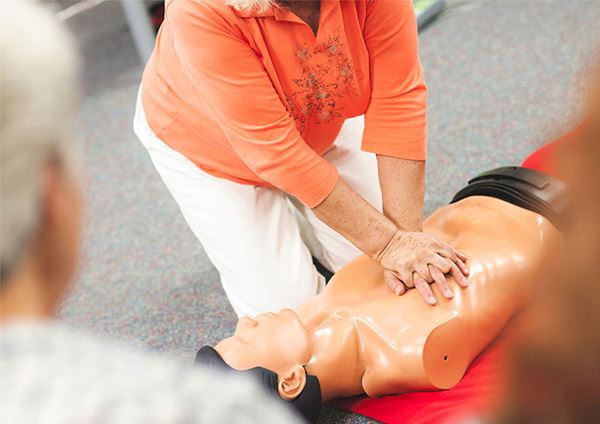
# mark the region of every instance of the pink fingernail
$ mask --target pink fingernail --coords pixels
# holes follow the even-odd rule
[[[428,296],[428,302],[432,305],[434,305],[436,303],[436,299],[434,297],[430,296],[429,298]]]

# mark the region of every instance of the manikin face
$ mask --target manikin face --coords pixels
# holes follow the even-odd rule
[[[220,342],[215,348],[227,364],[235,369],[242,370],[260,366],[275,372],[280,375],[290,369],[298,365],[303,366],[309,361],[312,353],[312,346],[307,332],[295,312],[290,309],[285,309],[277,313],[269,313],[261,314],[254,318],[244,317],[239,320],[233,336]]]

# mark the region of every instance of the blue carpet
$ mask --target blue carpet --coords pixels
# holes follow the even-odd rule
[[[84,239],[84,256],[78,282],[61,310],[61,319],[89,332],[107,335],[190,362],[199,345],[215,343],[233,331],[236,320],[220,286],[217,274],[187,226],[130,127],[141,69],[117,1],[107,3],[68,21],[80,40],[86,63],[84,82],[85,96],[77,126],[86,167],[87,227]],[[584,90],[581,77],[600,41],[600,2],[471,2],[449,1],[452,7],[421,34],[421,52],[429,87],[429,156],[427,178],[426,212],[430,212],[445,203],[475,173],[496,166],[517,163],[544,141],[566,129],[577,116],[579,101]],[[320,420],[324,423],[366,423],[368,419],[326,408]]]

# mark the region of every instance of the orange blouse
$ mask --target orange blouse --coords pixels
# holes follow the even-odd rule
[[[155,49],[145,69],[142,84],[142,100],[149,126],[160,139],[210,174],[245,184],[277,187],[296,197],[310,207],[316,206],[330,194],[339,177],[334,166],[321,157],[332,144],[345,119],[365,113],[365,127],[362,143],[363,150],[383,155],[422,161],[426,155],[426,88],[418,55],[416,23],[411,0],[379,0],[353,1],[321,0],[320,22],[316,36],[307,24],[286,8],[273,7],[263,13],[242,13],[228,6],[221,0],[166,0],[164,21],[157,38]]]

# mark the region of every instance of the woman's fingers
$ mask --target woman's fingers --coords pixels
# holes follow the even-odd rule
[[[385,270],[383,276],[387,286],[397,295],[401,295],[406,292],[406,288],[403,282],[392,272],[388,270]]]
[[[428,265],[426,262],[422,262],[424,263],[418,263],[414,265],[413,273],[414,272],[415,272],[420,275],[423,279],[429,283],[433,282],[433,279],[430,273]],[[414,274],[413,276],[413,281],[414,279]]]
[[[451,260],[453,262],[457,262],[459,259],[454,249],[450,246],[446,244],[442,244],[440,248],[436,249],[436,251],[439,255]]]
[[[463,274],[463,275],[468,276],[470,272],[470,268],[463,262],[466,261],[466,256],[462,253],[458,251],[447,245],[445,245],[443,249],[439,249],[438,254],[450,260],[457,265],[459,269]]]
[[[468,258],[466,254],[456,249],[454,249],[454,251],[458,257],[460,259],[464,262],[467,262]]]
[[[455,296],[447,280],[446,274],[450,274],[461,287],[466,287],[470,284],[467,279],[463,274],[456,264],[447,259],[439,256],[438,259],[433,259],[431,264],[427,265],[427,275],[431,277],[430,283],[420,272],[415,270],[423,268],[416,265],[414,273],[400,272],[395,272],[391,270],[385,270],[383,276],[387,286],[397,295],[402,295],[412,288],[416,288],[428,304],[435,305],[437,301],[430,286],[431,282],[437,284],[441,292],[445,298],[450,299]],[[448,269],[448,272],[443,272]]]
[[[464,262],[459,258],[457,258],[457,260],[455,263],[458,267],[463,276],[468,276],[470,272],[470,270]]]
[[[433,281],[437,284],[440,289],[442,293],[447,299],[451,299],[454,295],[453,292],[449,286],[446,278],[443,272],[437,267],[433,265],[429,265],[430,274],[432,275]]]
[[[465,263],[467,256],[463,253],[456,250],[451,246],[441,241],[431,234],[414,232],[406,232],[398,231],[382,252],[376,258],[385,268],[385,280],[388,286],[397,294],[401,294],[416,286],[421,295],[432,305],[437,302],[429,284],[433,283],[437,284],[445,298],[453,298],[453,293],[448,282],[448,275],[452,276],[461,287],[469,286],[466,277],[469,273],[469,269]]]
[[[451,264],[452,268],[450,272],[450,273],[457,283],[462,287],[468,287],[469,283],[466,277],[465,276],[457,266],[457,265],[453,263]]]
[[[413,274],[412,270],[405,270],[397,274],[397,276],[404,284],[407,289],[413,288],[415,287],[413,278]]]
[[[435,267],[441,271],[441,273],[445,275],[451,271],[451,264],[452,264],[451,260],[439,255],[436,255],[430,260],[428,265],[431,266]]]
[[[415,287],[428,304],[433,305],[437,302],[430,287],[428,282],[420,275],[416,273],[413,274],[413,279]]]

